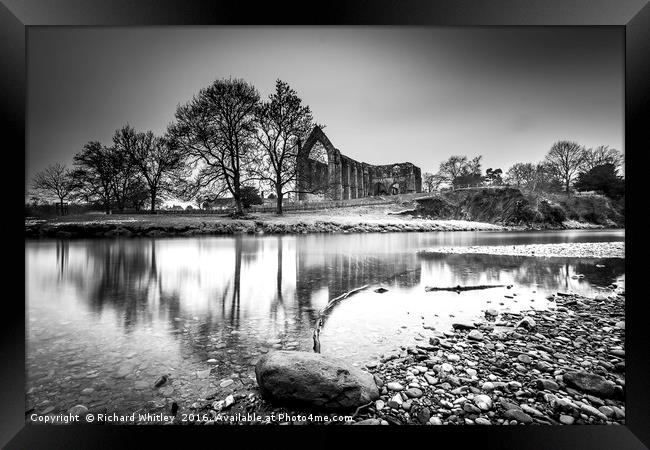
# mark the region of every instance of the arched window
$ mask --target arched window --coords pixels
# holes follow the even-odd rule
[[[309,159],[323,163],[328,165],[328,156],[327,151],[321,142],[317,141],[313,146],[309,154]]]

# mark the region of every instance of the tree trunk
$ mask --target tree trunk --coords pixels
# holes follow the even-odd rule
[[[60,199],[60,215],[64,216],[64,208],[63,210],[64,206],[63,200],[61,197]]]
[[[156,194],[156,192],[152,190],[151,193],[151,212],[152,214],[155,213]]]
[[[281,215],[283,214],[283,194],[280,189],[276,189],[276,196],[277,194],[276,203],[276,214]]]
[[[565,186],[567,195],[569,198],[570,194],[570,182],[568,178],[565,182]]]
[[[243,215],[243,208],[241,200],[238,195],[236,198],[234,198],[236,205],[236,215],[241,216]]]

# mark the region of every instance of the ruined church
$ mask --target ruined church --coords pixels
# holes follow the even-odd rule
[[[383,195],[393,195],[409,193],[418,193],[422,191],[421,169],[409,162],[384,165],[373,165],[357,161],[341,153],[339,149],[335,148],[320,127],[316,126],[298,151],[297,164],[297,175],[298,199],[310,201],[319,200],[344,200]]]

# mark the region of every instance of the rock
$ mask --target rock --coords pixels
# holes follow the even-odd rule
[[[380,419],[370,418],[368,419],[362,420],[358,422],[353,423],[353,425],[381,425],[381,421]]]
[[[504,418],[512,419],[522,423],[528,424],[533,422],[532,418],[521,410],[519,409],[508,409],[504,414]]]
[[[563,381],[569,386],[590,394],[603,398],[614,398],[616,394],[615,384],[598,375],[582,371],[580,372],[568,372],[563,375]]]
[[[585,403],[580,403],[579,406],[580,410],[588,415],[597,417],[602,420],[606,421],[607,417],[600,411],[592,406]]]
[[[382,400],[377,400],[375,403],[375,408],[378,412],[379,411],[385,408],[385,402]]]
[[[225,398],[224,403],[224,408],[227,408],[233,405],[235,402],[233,395],[229,395]]]
[[[453,367],[448,363],[443,363],[441,366],[441,370],[444,372],[449,372],[453,371]]]
[[[428,374],[424,374],[424,377],[427,382],[429,385],[433,385],[437,384],[439,380],[436,378]]]
[[[233,384],[234,381],[231,379],[228,379],[221,381],[220,386],[221,388],[225,388]]]
[[[409,398],[418,398],[422,397],[423,393],[420,389],[416,388],[410,388],[406,390],[405,393]]]
[[[474,329],[476,328],[474,324],[470,322],[458,322],[452,324],[453,329],[458,330],[469,330]]]
[[[491,398],[487,395],[483,394],[479,394],[479,395],[474,396],[473,400],[474,402],[481,410],[486,411],[492,408],[493,403]]]
[[[468,402],[463,405],[463,410],[468,413],[471,414],[480,414],[481,411],[482,410]]]
[[[389,290],[382,287],[380,287],[376,289],[375,288],[374,292],[379,293],[383,293],[388,291]]]
[[[435,416],[434,416],[429,419],[429,423],[433,425],[442,425],[442,422],[440,418]]]
[[[398,394],[400,393],[396,394],[388,401],[387,405],[391,408],[399,409],[403,403],[403,400],[400,394]]]
[[[615,327],[620,329],[625,330],[625,321],[618,321],[620,322],[616,322]]]
[[[618,349],[614,349],[609,351],[610,354],[617,357],[624,358],[625,356],[625,351],[623,350]]]
[[[529,364],[532,362],[531,357],[525,354],[519,354],[517,357],[518,361],[519,361],[524,364]]]
[[[492,424],[490,420],[489,420],[485,418],[479,417],[474,420],[474,422],[478,425],[490,425]]]
[[[536,326],[536,322],[531,317],[527,316],[520,320],[515,327],[516,328],[523,328],[529,330],[533,330]]]
[[[154,386],[157,388],[162,386],[166,383],[168,379],[167,375],[163,375],[155,382]]]
[[[498,316],[498,312],[496,309],[492,308],[489,309],[485,311],[485,315],[488,316],[494,317]]]
[[[86,414],[88,412],[88,408],[86,406],[82,405],[76,405],[69,409],[68,412],[71,415],[76,415],[74,416],[82,415]]]
[[[601,406],[597,409],[608,418],[612,418],[614,415],[614,410],[611,408],[607,406]]]
[[[539,379],[535,381],[535,382],[537,389],[542,390],[548,390],[555,391],[559,389],[559,386],[555,381],[546,379]]]
[[[262,395],[269,400],[285,403],[292,403],[326,409],[345,409],[354,408],[366,404],[379,398],[379,391],[372,375],[348,364],[343,360],[315,353],[294,351],[277,351],[264,355],[255,366],[256,378]]]
[[[404,390],[404,389],[403,385],[398,382],[390,382],[386,385],[387,389],[388,389],[392,391],[400,391]]]
[[[482,389],[483,390],[489,392],[495,389],[495,387],[494,383],[487,381],[489,382],[484,382],[481,387]]]
[[[479,341],[482,341],[484,338],[483,333],[477,330],[471,330],[468,335],[468,339]]]
[[[561,416],[560,414],[559,421],[563,424],[567,425],[571,425],[574,423],[575,419],[571,416],[562,414]]]
[[[525,404],[522,404],[521,407],[522,411],[528,414],[539,417],[543,417],[544,415],[542,412]]]

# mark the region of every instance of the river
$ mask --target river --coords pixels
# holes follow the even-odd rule
[[[38,412],[64,412],[77,403],[127,413],[150,407],[161,407],[173,400],[188,403],[223,389],[254,387],[254,364],[261,355],[275,348],[312,350],[312,329],[321,310],[330,299],[363,285],[370,287],[342,301],[325,318],[321,336],[322,353],[342,357],[359,366],[415,340],[425,340],[423,324],[444,332],[455,321],[480,317],[487,308],[515,312],[525,308],[543,309],[554,306],[545,297],[559,291],[595,295],[605,286],[624,283],[624,259],[533,258],[509,256],[457,255],[417,256],[418,249],[454,246],[624,241],[624,230],[591,230],[585,231],[513,232],[452,232],[160,238],[25,241],[26,275],[28,407]],[[425,292],[425,286],[479,285],[512,285],[512,289],[504,288],[462,292]],[[152,389],[153,382],[165,373],[171,381],[162,389]],[[382,294],[374,291],[380,286],[388,290]]]

